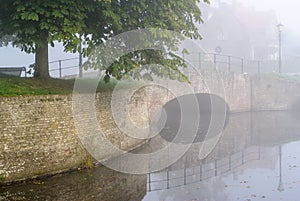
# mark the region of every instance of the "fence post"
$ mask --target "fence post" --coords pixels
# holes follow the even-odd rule
[[[59,76],[61,79],[62,75],[62,67],[61,60],[59,60]]]
[[[217,68],[217,60],[216,56],[217,56],[214,52],[214,64],[216,70]]]
[[[184,185],[188,184],[186,182],[186,175],[187,177],[186,172],[186,166],[184,169]]]
[[[243,149],[242,154],[242,164],[245,164],[245,154]]]
[[[231,56],[228,56],[228,69],[227,67],[229,73],[230,71],[231,73]]]
[[[216,177],[218,173],[217,168],[218,168],[217,165],[217,160],[215,160],[215,175]]]
[[[244,59],[242,57],[241,62],[241,72],[243,75],[244,71]]]
[[[151,192],[151,173],[149,173],[148,176],[148,180],[149,184],[148,189],[149,187],[148,191]]]
[[[200,181],[202,181],[202,171],[203,173],[202,167],[202,163],[200,166],[200,174],[199,178],[200,176]]]
[[[167,189],[169,189],[169,184],[170,180],[169,175],[169,170],[167,170]]]

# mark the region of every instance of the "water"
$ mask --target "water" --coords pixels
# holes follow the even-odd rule
[[[300,132],[299,115],[288,112],[260,112],[258,113],[246,113],[232,114],[219,142],[212,152],[203,160],[198,159],[199,147],[195,145],[176,163],[162,171],[145,175],[127,175],[110,170],[102,166],[88,170],[70,173],[7,187],[0,188],[0,200],[11,201],[18,200],[35,200],[39,201],[50,200],[62,200],[66,201],[89,200],[148,201],[203,201],[207,200],[226,201],[239,200],[243,201],[266,200],[274,201],[278,200],[291,201],[297,201],[300,197]],[[163,146],[161,139],[153,139],[149,144],[137,152],[148,152]]]
[[[146,190],[146,176],[137,176],[133,175],[129,176],[124,174],[117,173],[104,167],[98,167],[91,170],[81,171],[57,176],[46,179],[37,180],[28,183],[11,186],[7,188],[2,188],[0,191],[0,200],[11,201],[9,200],[36,201],[50,201],[54,200],[59,201],[79,201],[102,200],[140,200],[144,197]]]

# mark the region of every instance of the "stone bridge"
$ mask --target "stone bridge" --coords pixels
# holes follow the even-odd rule
[[[90,162],[91,158],[81,141],[74,120],[73,95],[49,95],[43,96],[0,97],[0,177],[3,182],[7,182],[56,173],[84,166]],[[300,98],[299,93],[294,93],[300,90],[299,83],[292,82],[272,76],[250,76],[243,74],[213,71],[202,71],[198,73],[190,73],[191,84],[187,88],[177,84],[172,88],[174,81],[167,82],[172,90],[167,90],[170,87],[156,85],[142,87],[134,91],[130,99],[118,99],[115,109],[124,110],[124,101],[129,103],[127,113],[132,124],[138,128],[147,127],[159,109],[176,96],[181,96],[192,93],[201,94],[205,93],[217,95],[225,100],[231,112],[241,112],[253,110],[286,110],[298,105]],[[127,127],[121,122],[116,122],[111,106],[113,93],[109,90],[92,96],[95,98],[96,119],[106,139],[120,149],[128,151],[140,146],[146,141],[137,139],[122,131],[122,126]],[[119,153],[108,150],[102,150],[99,156],[103,161]],[[88,125],[92,117],[87,114],[83,119]],[[87,127],[86,131],[98,132],[92,127]],[[123,90],[126,95],[131,90]]]

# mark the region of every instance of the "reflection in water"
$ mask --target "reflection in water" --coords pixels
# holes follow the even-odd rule
[[[199,151],[199,147],[194,147],[187,152],[179,161],[164,171],[148,175],[148,193],[143,201],[154,200],[247,200],[297,200],[300,196],[300,160],[298,157],[300,154],[300,133],[299,116],[286,112],[260,112],[258,113],[246,113],[232,114],[221,139],[213,151],[203,160],[199,160],[194,152]],[[209,166],[208,171],[212,173],[206,177],[206,180],[199,177],[205,166]],[[231,165],[233,156],[237,156],[238,164]],[[288,184],[289,187],[284,187]]]
[[[228,121],[229,108],[224,99],[218,96],[211,94],[203,93],[198,94],[193,94],[181,96],[171,100],[163,106],[163,111],[157,120],[154,125],[159,132],[160,136],[168,142],[177,143],[189,144],[193,142],[201,142],[205,140],[213,137],[221,133],[226,126]]]
[[[260,160],[260,147],[256,147],[253,149],[247,149],[237,153],[230,155],[219,160],[215,160],[211,162],[202,161],[200,165],[198,166],[185,167],[179,170],[170,170],[174,165],[170,167],[165,171],[157,173],[152,173],[148,175],[148,191],[154,191],[173,188],[200,182],[204,180],[210,179],[219,175],[222,175],[247,163],[256,160]],[[186,166],[189,163],[185,163]]]
[[[125,200],[131,201],[142,200],[146,193],[146,175],[128,175],[115,172],[104,167],[99,167],[84,171],[74,172],[62,175],[58,175],[50,178],[35,181],[24,184],[20,184],[0,189],[0,200],[3,201],[107,201],[116,201]]]
[[[279,181],[279,185],[277,189],[277,190],[281,192],[281,191],[285,191],[284,190],[282,179],[282,147],[280,144],[279,149],[279,168],[280,174],[279,178],[280,177]]]
[[[130,200],[137,201],[142,200],[146,201],[199,200],[215,200],[219,201],[234,200],[297,200],[300,196],[300,126],[298,117],[287,112],[261,112],[259,113],[247,113],[231,114],[229,121],[219,142],[212,152],[203,160],[199,159],[199,149],[202,145],[196,144],[177,162],[163,171],[149,174],[147,180],[146,175],[129,175],[118,173],[100,166],[91,170],[69,173],[33,182],[0,188],[0,200],[10,201],[53,200],[71,201],[84,200],[92,200],[111,201],[115,200],[126,201]],[[165,145],[165,139],[160,136],[155,136],[147,146],[137,152],[143,153],[152,152],[159,149]]]

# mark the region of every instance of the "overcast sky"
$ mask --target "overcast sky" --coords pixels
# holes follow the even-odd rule
[[[0,67],[15,66],[17,67],[22,66],[28,67],[30,64],[34,63],[34,54],[28,54],[24,52],[23,52],[18,48],[13,48],[10,46],[6,46],[8,47],[0,47]],[[77,54],[65,53],[61,44],[56,43],[56,44],[55,48],[49,47],[49,60],[52,61],[67,59],[76,57],[79,55]]]

